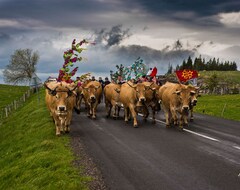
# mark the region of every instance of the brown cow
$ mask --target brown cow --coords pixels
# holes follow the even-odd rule
[[[193,108],[196,106],[197,102],[197,98],[199,95],[199,87],[189,85],[186,87],[190,90],[191,94],[191,98],[189,103],[190,115],[190,121],[193,121],[194,120],[193,113]],[[185,119],[185,123],[187,124],[187,116]]]
[[[161,100],[162,106],[165,113],[166,125],[167,129],[170,125],[171,119],[173,119],[175,125],[179,125],[179,129],[183,130],[183,123],[186,122],[185,119],[186,115],[188,115],[189,107],[189,103],[194,95],[196,95],[192,92],[192,89],[187,87],[187,86],[180,84],[171,83],[167,82],[166,84],[160,87],[159,92],[159,96]],[[180,117],[180,119],[177,118]]]
[[[145,93],[145,92],[150,88],[141,83],[135,84],[134,84],[129,81],[126,83],[122,84],[120,94],[120,101],[123,105],[124,107],[125,119],[126,123],[128,121],[130,116],[129,114],[129,110],[133,118],[133,126],[135,127],[139,126],[138,125],[136,117],[137,115],[136,111],[137,107],[143,107],[146,100]]]
[[[143,82],[143,83],[145,86],[149,86],[149,89],[146,90],[146,95],[145,93],[146,100],[144,105],[145,105],[143,112],[144,116],[144,119],[148,119],[147,118],[149,114],[148,108],[149,106],[152,110],[152,117],[154,125],[156,123],[155,116],[155,112],[160,110],[159,100],[158,95],[158,93],[160,86],[156,84],[153,82]]]
[[[58,136],[64,131],[67,133],[71,132],[70,131],[70,125],[72,118],[72,111],[76,101],[76,96],[74,92],[76,85],[74,84],[70,84],[63,82],[48,82],[50,83],[45,83],[44,85],[46,89],[46,94],[45,98],[47,107],[49,109],[50,113],[50,114],[53,118],[56,128],[56,135],[59,135]]]
[[[96,117],[96,110],[98,105],[101,101],[102,93],[102,86],[100,82],[96,81],[89,81],[85,83],[82,86],[83,89],[82,90],[83,98],[88,112],[88,116],[93,118],[94,120]]]
[[[119,113],[121,105],[119,98],[121,86],[122,85],[118,84],[111,83],[109,84],[104,87],[105,107],[106,106],[107,117],[110,117],[112,108],[113,108],[114,112],[113,114],[113,118],[115,118],[119,117]]]
[[[76,106],[75,104],[74,108],[77,114],[80,114],[81,105],[83,97],[82,90],[82,86],[78,86],[76,89]]]

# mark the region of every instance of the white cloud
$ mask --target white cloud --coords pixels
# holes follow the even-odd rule
[[[236,28],[240,27],[240,12],[234,12],[230,13],[222,13],[218,14],[220,22],[225,25],[231,27],[236,27]]]
[[[0,19],[0,27],[19,27],[20,25],[20,23],[19,22],[15,20],[5,19]]]

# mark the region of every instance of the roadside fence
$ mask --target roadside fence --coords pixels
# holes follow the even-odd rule
[[[0,110],[0,118],[1,120],[8,117],[12,112],[16,110],[20,107],[23,106],[26,101],[31,95],[32,94],[34,93],[34,89],[30,89],[26,91],[20,98],[15,100],[11,103],[6,106]]]

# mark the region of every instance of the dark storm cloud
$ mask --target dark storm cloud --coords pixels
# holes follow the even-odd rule
[[[0,19],[15,19],[21,22],[24,20],[31,19],[40,21],[48,26],[57,27],[88,27],[95,28],[102,25],[106,21],[99,17],[102,14],[106,15],[110,12],[115,12],[124,11],[125,8],[121,6],[122,2],[121,4],[118,0],[103,0],[105,1],[97,0],[42,0],[11,0],[7,1],[0,2]],[[109,19],[114,19],[113,17]],[[31,26],[31,23],[28,24]]]
[[[194,12],[196,15],[196,17],[206,17],[215,15],[221,12],[228,12],[239,11],[240,9],[240,1],[232,0],[210,0],[206,1],[200,0],[157,0],[159,1],[151,0],[137,0],[138,3],[145,9],[149,12],[153,12],[154,14],[169,17],[173,17],[174,13],[179,12]],[[193,18],[189,18],[187,19],[191,19]]]
[[[117,26],[113,26],[110,30],[106,29],[102,29],[98,32],[95,32],[96,38],[95,37],[95,42],[102,45],[105,44],[104,46],[108,47],[107,48],[115,45],[119,45],[121,42],[123,40],[131,36],[130,29],[124,29],[123,30],[122,25],[115,25]]]

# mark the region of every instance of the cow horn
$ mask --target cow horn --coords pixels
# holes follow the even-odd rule
[[[74,88],[70,90],[70,89],[68,90],[73,91],[78,87],[78,83]]]
[[[53,90],[47,86],[46,82],[44,82],[44,87],[49,90],[51,95],[56,95],[56,91],[57,87]]]
[[[137,85],[131,86],[133,85],[129,84],[129,80],[127,83],[131,88],[135,88],[136,86]]]

